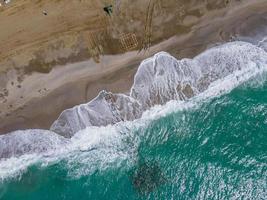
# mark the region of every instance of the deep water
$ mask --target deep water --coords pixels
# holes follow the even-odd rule
[[[204,100],[196,106],[176,111],[151,121],[146,125],[120,129],[121,139],[105,147],[114,153],[106,154],[107,157],[116,153],[117,157],[109,161],[108,158],[99,159],[103,155],[97,152],[101,151],[101,147],[97,147],[75,152],[70,155],[46,164],[41,160],[33,163],[19,175],[12,178],[3,180],[0,187],[0,199],[7,200],[48,200],[77,199],[82,200],[95,199],[99,200],[110,199],[119,200],[152,199],[265,199],[267,195],[267,84],[265,76],[255,77],[251,80],[237,87],[229,93],[210,99]]]

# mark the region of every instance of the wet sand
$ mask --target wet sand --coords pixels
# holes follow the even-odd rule
[[[27,74],[23,74],[23,80],[18,80],[18,74],[26,72],[20,68],[26,67],[24,65],[11,68],[3,69],[4,73],[0,74],[0,87],[8,91],[6,96],[2,95],[0,107],[1,113],[0,133],[3,134],[15,130],[33,128],[49,128],[52,123],[64,109],[83,103],[87,102],[96,96],[103,89],[114,92],[119,92],[127,93],[132,85],[134,75],[141,61],[159,51],[166,51],[177,58],[192,57],[212,46],[229,41],[238,39],[247,40],[253,38],[262,37],[263,30],[267,25],[267,1],[261,1],[253,2],[249,1],[244,1],[236,5],[230,6],[226,8],[217,8],[207,12],[196,20],[189,15],[183,17],[183,24],[190,24],[190,29],[184,33],[178,33],[174,31],[170,36],[159,31],[155,31],[156,36],[151,42],[151,47],[145,50],[139,51],[141,43],[139,42],[139,46],[132,50],[123,50],[118,48],[105,54],[94,55],[92,54],[72,60],[64,60],[67,62],[62,66],[63,61],[54,64],[52,68],[48,70],[48,73],[40,73],[34,72]],[[167,27],[171,24],[161,22],[152,26],[162,25]],[[25,53],[23,62],[28,59]],[[4,46],[0,44],[0,50],[4,49]],[[177,29],[181,29],[180,25],[176,25]],[[18,54],[17,57],[22,57],[23,54]],[[136,36],[140,42],[140,36]],[[66,52],[62,49],[57,51]],[[45,53],[46,57],[50,53]],[[143,25],[135,25],[138,27]]]

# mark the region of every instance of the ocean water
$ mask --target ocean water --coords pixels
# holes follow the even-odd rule
[[[216,57],[216,65],[211,64],[211,57],[204,62],[206,67],[213,66],[220,68],[227,61],[226,67],[233,70],[224,71],[210,81],[207,87],[198,87],[199,82],[187,80],[186,84],[190,85],[195,94],[187,98],[175,98],[166,87],[161,96],[167,91],[170,98],[159,104],[144,100],[146,93],[141,100],[140,93],[135,92],[134,98],[139,100],[143,114],[132,121],[128,120],[122,120],[106,126],[85,126],[76,120],[74,125],[75,130],[82,126],[72,137],[65,137],[58,135],[52,131],[44,130],[30,130],[14,132],[0,138],[0,199],[7,200],[36,199],[41,200],[60,199],[113,199],[117,200],[132,199],[182,199],[266,199],[267,191],[267,64],[264,51],[256,52],[248,61],[248,52],[253,54],[254,45],[247,52],[243,47],[238,50],[240,60],[229,60],[226,54]],[[83,121],[82,115],[88,113],[78,107],[79,120]],[[69,130],[72,125],[68,117],[63,130]],[[222,47],[228,51],[235,45],[240,46],[240,43]],[[215,57],[217,52],[212,51],[208,54]],[[207,59],[206,53],[198,59]],[[152,84],[150,91],[158,89]],[[237,56],[230,51],[229,55]],[[191,77],[192,73],[187,73],[191,75],[183,77]],[[72,110],[68,114],[73,114]]]

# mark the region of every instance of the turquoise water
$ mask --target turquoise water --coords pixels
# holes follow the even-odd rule
[[[109,151],[116,152],[118,157],[109,161],[105,161],[97,148],[86,151],[73,152],[69,156],[45,165],[41,161],[31,165],[19,176],[9,179],[5,179],[0,186],[0,199],[9,200],[36,199],[40,200],[61,199],[111,199],[122,200],[145,199],[265,199],[267,195],[267,81],[262,81],[256,84],[254,79],[240,86],[229,93],[203,102],[197,106],[172,113],[151,122],[141,127],[123,128],[120,133],[123,137],[118,141],[124,145],[115,145],[119,142],[110,143]]]

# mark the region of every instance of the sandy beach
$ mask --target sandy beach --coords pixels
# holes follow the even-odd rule
[[[62,1],[25,1],[13,1],[8,5],[0,7],[0,134],[20,129],[39,128],[49,128],[53,122],[63,110],[91,100],[102,90],[118,93],[128,93],[132,85],[135,73],[141,61],[160,51],[165,51],[177,58],[191,58],[208,48],[232,40],[259,40],[265,35],[258,35],[267,26],[267,4],[266,0],[250,1],[232,1],[228,4],[223,1],[218,1],[211,6],[208,1],[204,3],[196,3],[190,0],[188,4],[175,5],[174,1],[138,1],[129,5],[125,2],[114,6],[113,16],[109,17],[101,11],[105,3],[100,1],[71,1],[67,4]],[[136,12],[127,12],[127,6],[131,6]],[[47,17],[42,14],[44,10],[48,13]],[[170,14],[173,8],[179,10]]]

